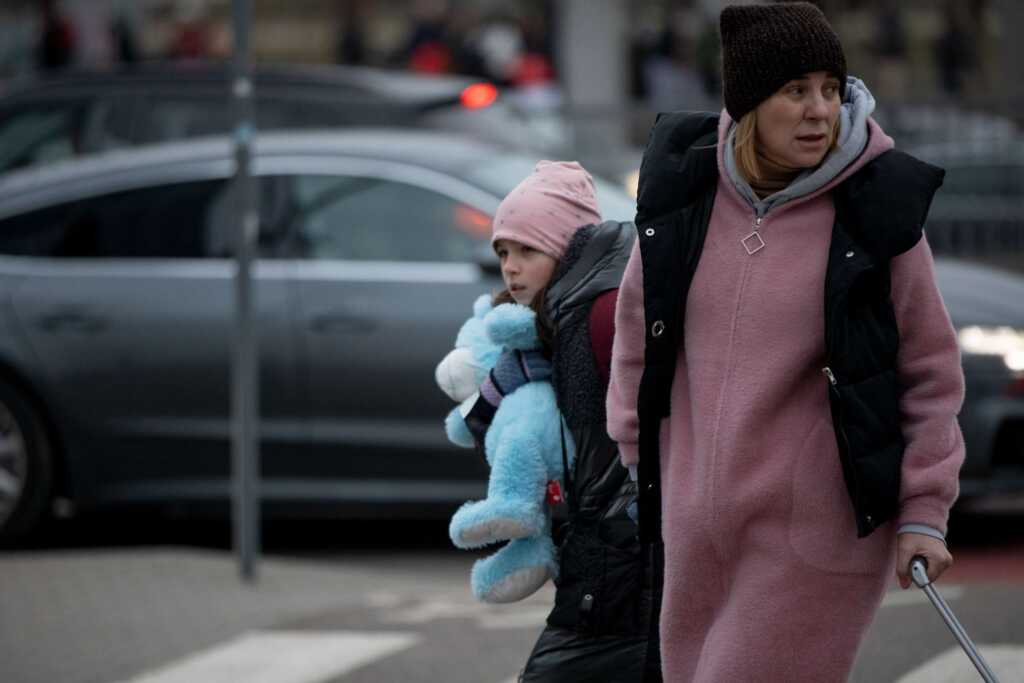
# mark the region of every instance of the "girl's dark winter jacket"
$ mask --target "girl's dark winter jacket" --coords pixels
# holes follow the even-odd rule
[[[636,486],[619,462],[617,447],[607,434],[605,415],[607,372],[602,373],[593,351],[596,331],[590,328],[595,300],[617,288],[636,236],[632,223],[608,222],[580,229],[573,238],[547,292],[548,313],[556,328],[553,356],[553,382],[567,433],[576,445],[576,464],[567,478],[567,519],[554,531],[560,548],[560,568],[554,608],[527,664],[522,680],[531,683],[553,681],[658,681],[657,618],[652,595],[654,586],[660,585],[660,565],[651,562],[650,547],[639,543],[636,526],[626,510],[636,499]]]

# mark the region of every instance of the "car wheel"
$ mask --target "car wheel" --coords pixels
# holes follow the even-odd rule
[[[42,517],[50,500],[53,483],[53,463],[50,443],[43,424],[37,413],[23,395],[7,383],[0,381],[0,542],[11,541],[27,534]]]

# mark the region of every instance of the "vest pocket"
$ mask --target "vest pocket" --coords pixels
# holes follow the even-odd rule
[[[869,527],[874,528],[893,518],[898,510],[902,457],[904,448],[899,401],[901,393],[896,370],[887,370],[852,384],[838,386],[838,400],[842,403],[843,429],[849,445],[848,462],[854,482],[857,507]]]
[[[866,448],[884,446],[900,434],[900,422],[899,399],[901,392],[895,370],[885,370],[860,381],[844,384],[840,381],[837,389],[843,404],[846,432],[856,444]]]

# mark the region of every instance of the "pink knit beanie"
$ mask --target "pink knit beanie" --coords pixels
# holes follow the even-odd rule
[[[577,228],[601,222],[593,181],[589,173],[577,162],[540,161],[531,174],[506,196],[499,206],[493,220],[492,244],[501,239],[514,240],[532,247],[560,260]]]

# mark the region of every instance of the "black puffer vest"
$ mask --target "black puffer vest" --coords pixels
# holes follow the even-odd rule
[[[890,294],[889,260],[913,247],[920,239],[929,206],[945,172],[893,149],[866,164],[833,190],[836,213],[825,280],[825,329],[826,361],[821,380],[829,383],[830,406],[845,480],[861,538],[897,514],[901,465],[904,446],[898,405],[902,390],[897,377],[898,331]],[[637,223],[642,258],[646,331],[645,366],[638,396],[640,512],[642,538],[660,540],[659,424],[670,412],[670,393],[684,323],[687,294],[699,261],[713,206],[718,179],[717,156],[717,115],[677,113],[659,116],[645,152],[640,176]]]
[[[560,566],[554,608],[527,664],[522,681],[629,681],[658,680],[645,675],[653,610],[651,594],[655,579],[627,507],[637,500],[636,486],[620,463],[617,445],[607,436],[605,402],[607,386],[598,371],[592,351],[589,324],[593,301],[602,293],[618,287],[636,236],[632,223],[607,222],[577,230],[547,292],[547,312],[556,329],[552,379],[566,431],[576,448],[576,461],[566,481],[567,517],[556,529]],[[656,650],[650,667],[657,671]]]

